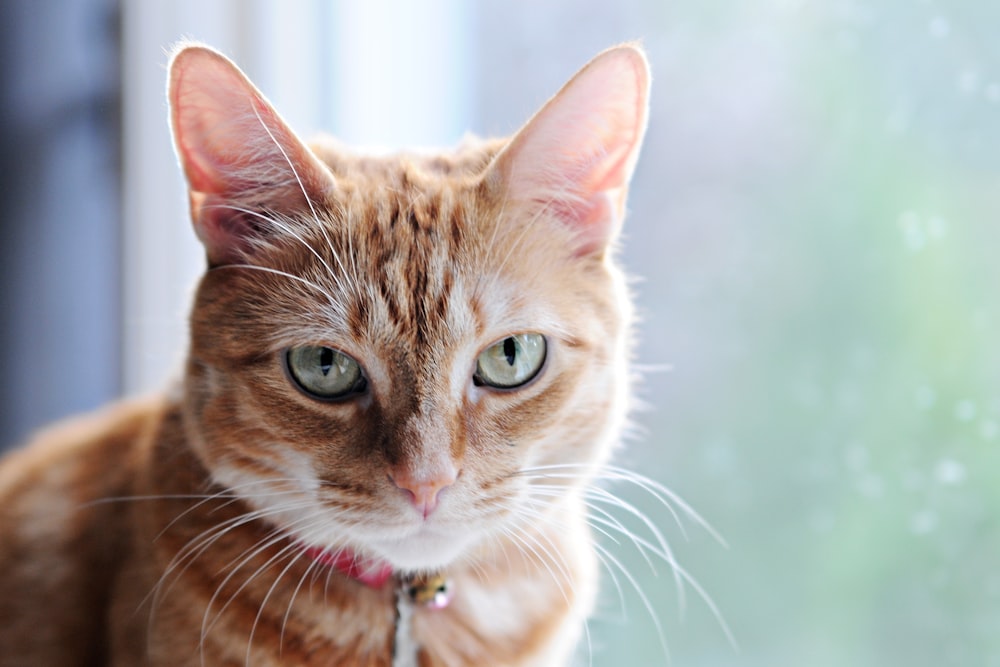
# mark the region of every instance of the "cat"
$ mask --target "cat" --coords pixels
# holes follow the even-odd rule
[[[0,666],[350,665],[354,666],[561,665],[570,661],[594,604],[600,566],[588,523],[587,492],[619,443],[629,403],[632,308],[623,273],[614,259],[628,188],[646,128],[650,74],[642,49],[632,43],[611,48],[590,61],[509,140],[466,140],[455,150],[430,155],[359,156],[330,139],[304,144],[233,62],[205,45],[186,43],[171,54],[168,95],[174,144],[189,187],[190,215],[208,261],[190,315],[190,347],[182,379],[159,396],[129,400],[51,428],[0,462]]]

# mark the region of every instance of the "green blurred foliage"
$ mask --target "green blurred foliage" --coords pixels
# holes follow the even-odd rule
[[[688,521],[686,539],[664,510],[637,488],[615,487],[663,527],[683,565],[713,597],[740,648],[733,648],[708,605],[689,589],[683,612],[666,565],[654,577],[637,549],[603,540],[633,575],[654,609],[650,612],[620,572],[625,612],[609,577],[599,618],[591,623],[594,665],[667,665],[651,615],[661,622],[673,665],[939,666],[1000,665],[1000,294],[1000,2],[723,2],[703,3],[629,3],[629,26],[644,37],[655,70],[654,103],[648,143],[634,185],[623,259],[635,275],[641,310],[639,362],[671,369],[647,372],[638,393],[648,407],[637,415],[643,433],[630,442],[621,463],[653,476],[683,496],[724,535],[728,548]]]

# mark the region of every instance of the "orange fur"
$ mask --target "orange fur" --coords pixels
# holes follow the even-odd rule
[[[125,404],[51,430],[0,463],[0,665],[391,665],[396,613],[393,587],[370,588],[306,556],[306,547],[343,548],[390,563],[398,572],[442,571],[456,593],[447,609],[416,609],[411,630],[421,665],[561,665],[570,657],[596,593],[596,565],[581,494],[619,438],[627,403],[629,301],[610,252],[624,209],[624,194],[644,132],[648,78],[644,57],[634,45],[615,48],[596,58],[513,139],[468,143],[451,153],[373,158],[352,155],[329,140],[305,147],[236,67],[206,47],[188,46],[176,52],[171,68],[172,121],[179,155],[191,188],[191,215],[210,262],[192,308],[190,351],[182,384],[163,397]],[[343,351],[363,369],[366,385],[343,400],[321,401],[298,390],[285,367],[285,350],[307,344]],[[513,390],[494,390],[474,381],[477,356],[492,344],[518,333],[541,333],[549,346],[540,374]]]

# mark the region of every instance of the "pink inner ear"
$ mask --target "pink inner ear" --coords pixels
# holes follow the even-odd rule
[[[210,106],[197,99],[177,105],[177,145],[191,190],[218,195],[236,194],[244,189],[258,185],[267,177],[261,159],[275,160],[280,158],[280,151],[264,130],[264,124],[277,125],[267,108],[261,108],[251,96],[241,100],[242,104],[226,105],[235,112],[256,111],[257,124],[261,126],[259,130],[234,117],[218,117],[218,106]],[[270,147],[263,142],[261,135],[267,136]],[[255,157],[254,144],[260,145],[256,152],[260,157]]]
[[[239,137],[234,135],[234,118],[253,108],[252,89],[228,63],[215,58],[213,53],[197,49],[181,51],[172,63],[170,96],[174,134],[177,147],[189,184],[193,190],[205,193],[222,194],[232,190],[231,176],[241,169],[239,155]]]
[[[181,51],[172,62],[170,95],[174,135],[180,157],[192,189],[213,194],[229,194],[246,188],[282,184],[294,176],[294,171],[311,169],[310,154],[254,86],[232,63],[213,51],[196,47]]]
[[[226,200],[214,195],[206,195],[192,191],[191,196],[193,211],[197,210],[197,219],[195,225],[196,234],[207,250],[210,262],[214,266],[236,263],[244,260],[252,249],[251,239],[255,227],[247,223],[247,214],[234,210],[227,205]]]
[[[283,121],[252,83],[225,57],[205,47],[188,47],[178,52],[171,63],[169,96],[175,144],[190,188],[193,223],[214,264],[227,261],[248,247],[248,236],[252,232],[241,212],[225,210],[227,204],[285,212],[307,210],[333,186],[332,177]]]
[[[625,193],[638,156],[646,124],[649,74],[645,58],[636,47],[624,46],[604,52],[581,70],[521,131],[497,160],[508,184],[508,196],[519,201],[546,204],[564,222],[576,230],[581,244],[579,253],[602,251],[617,231],[624,213]]]
[[[569,205],[558,203],[549,204],[550,210],[554,211],[556,216],[573,227],[576,231],[577,244],[574,255],[579,256],[589,255],[601,252],[606,245],[612,232],[610,226],[622,215],[616,209],[616,204],[606,192],[596,192],[590,199],[582,202],[575,202]]]

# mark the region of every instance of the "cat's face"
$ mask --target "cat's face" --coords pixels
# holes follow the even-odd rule
[[[216,481],[243,497],[267,521],[305,545],[353,549],[404,570],[440,568],[548,516],[604,460],[619,434],[626,402],[629,307],[622,276],[608,258],[645,122],[646,69],[639,53],[628,48],[606,53],[589,65],[511,141],[472,144],[436,157],[355,158],[327,144],[305,148],[235,68],[212,51],[194,47],[180,51],[173,62],[171,94],[175,139],[191,188],[192,216],[211,263],[195,297],[187,386],[187,412],[196,450]]]

